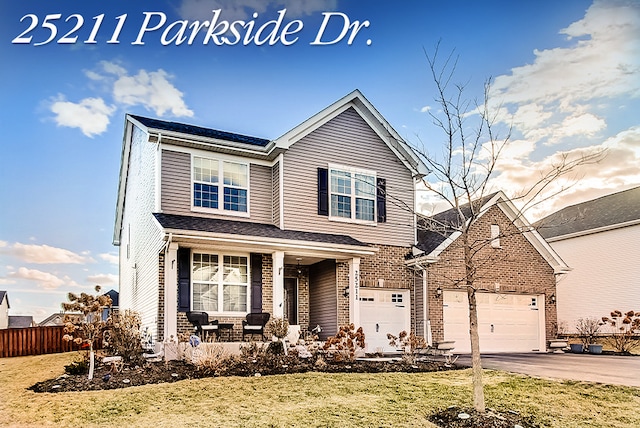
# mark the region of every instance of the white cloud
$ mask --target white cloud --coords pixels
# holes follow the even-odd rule
[[[117,254],[116,255],[109,253],[105,253],[101,254],[98,255],[101,259],[106,261],[111,264],[118,265],[119,263],[119,258]]]
[[[155,112],[159,116],[163,116],[168,110],[173,115],[178,117],[185,116],[189,117],[193,116],[193,111],[188,109],[183,99],[183,93],[170,83],[172,76],[160,68],[159,70],[150,72],[141,69],[135,76],[121,75],[115,82],[113,86],[113,94],[115,101],[127,105],[142,105],[146,108]]]
[[[640,43],[637,36],[640,32],[640,4],[636,2],[610,0],[604,1],[596,0],[582,19],[571,24],[559,32],[568,36],[571,46],[534,51],[535,58],[533,63],[512,69],[510,74],[497,77],[492,88],[492,100],[506,106],[515,114],[514,127],[528,137],[548,138],[554,143],[567,136],[581,135],[592,138],[598,130],[604,129],[604,122],[596,117],[594,112],[585,111],[585,105],[599,99],[629,98],[640,97]],[[564,122],[568,129],[561,129],[551,125]],[[575,126],[578,122],[586,128]],[[592,116],[584,116],[588,112]]]
[[[118,275],[110,274],[98,274],[92,275],[87,277],[87,281],[93,284],[97,284],[103,286],[106,284],[118,284],[119,280]]]
[[[141,105],[159,116],[163,116],[167,113],[179,117],[184,116],[189,117],[193,116],[193,111],[188,108],[183,99],[183,93],[176,88],[171,82],[173,76],[161,69],[155,71],[139,70],[136,75],[129,75],[125,67],[116,62],[108,61],[100,61],[94,70],[85,70],[84,74],[89,81],[89,86],[95,90],[110,93],[115,104],[108,105],[102,97],[87,97],[77,103],[68,101],[62,93],[48,103],[50,111],[55,114],[54,119],[58,126],[78,128],[87,136],[92,138],[105,132],[110,122],[110,118],[121,105],[128,106]]]
[[[65,284],[65,280],[58,277],[50,273],[28,268],[22,267],[15,272],[10,272],[8,277],[36,282],[38,286],[47,290],[55,290]]]
[[[125,68],[119,64],[111,61],[100,61],[99,65],[104,72],[118,76],[124,76],[128,74]]]
[[[294,18],[312,14],[318,12],[329,11],[336,8],[337,0],[278,0],[274,1],[254,0],[183,0],[178,10],[179,14],[185,19],[202,21],[211,19],[212,15],[212,10],[221,9],[222,19],[229,21],[252,19],[252,15],[255,11],[259,14],[264,13],[270,5],[276,9],[287,8],[287,15]]]
[[[87,255],[81,255],[65,249],[44,245],[40,245],[16,243],[10,245],[4,241],[0,241],[5,245],[0,245],[0,253],[14,256],[27,263],[46,264],[81,264],[95,261]]]
[[[427,106],[422,107],[420,110],[421,113],[425,113],[430,111],[432,108],[432,107],[427,105]]]
[[[80,129],[85,136],[90,137],[105,132],[110,121],[110,117],[116,110],[114,106],[108,106],[102,98],[86,98],[77,103],[70,102],[65,100],[64,96],[60,95],[58,99],[51,104],[50,110],[56,115],[55,120],[58,126],[62,126]]]

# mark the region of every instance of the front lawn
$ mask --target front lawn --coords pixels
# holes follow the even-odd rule
[[[71,353],[51,355],[0,359],[0,426],[32,427],[45,426],[73,426],[168,427],[191,426],[234,427],[403,427],[435,427],[426,420],[426,415],[451,405],[468,406],[471,401],[470,372],[466,370],[427,373],[340,374],[312,373],[255,377],[220,377],[102,391],[50,393],[35,393],[26,389],[35,383],[63,373],[63,366],[73,360],[75,355]],[[487,405],[498,410],[516,410],[525,415],[532,415],[540,425],[553,427],[623,427],[640,426],[640,388],[633,388],[573,382],[557,382],[487,370],[485,376]]]

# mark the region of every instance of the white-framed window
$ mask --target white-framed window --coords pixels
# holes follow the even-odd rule
[[[192,310],[219,313],[247,313],[249,292],[249,269],[248,256],[242,255],[229,255],[194,252],[192,258]]]
[[[329,207],[330,205],[329,217],[335,219],[343,219],[358,222],[375,223],[376,219],[376,176],[375,172],[333,165],[329,165]]]
[[[228,213],[248,213],[249,181],[249,165],[245,163],[197,156],[193,156],[192,181],[192,208],[197,211],[216,211]]]

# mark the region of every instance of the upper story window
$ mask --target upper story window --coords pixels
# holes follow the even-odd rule
[[[330,167],[329,178],[329,183],[330,217],[347,219],[366,222],[375,222],[376,218],[376,179],[375,172],[360,170],[355,170],[343,167]]]
[[[193,207],[209,210],[218,210],[230,212],[248,213],[248,194],[249,170],[247,164],[202,157],[193,157]]]

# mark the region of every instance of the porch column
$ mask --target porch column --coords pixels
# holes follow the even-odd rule
[[[426,269],[421,269],[422,279],[422,286],[423,308],[423,329],[424,327],[423,335],[428,344],[432,346],[432,337],[430,320],[429,313],[428,283],[427,278],[427,273]]]
[[[178,287],[177,278],[177,256],[178,244],[171,242],[165,254],[164,283],[164,338],[167,339],[171,336],[177,338],[177,291]]]
[[[273,318],[275,317],[284,318],[284,252],[280,251],[275,251],[272,256],[273,258],[273,312],[271,316]]]
[[[353,323],[356,329],[361,326],[360,323],[359,290],[360,286],[360,258],[355,257],[348,261],[349,269],[349,317],[350,323]]]

